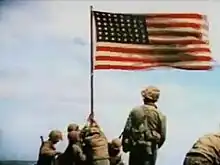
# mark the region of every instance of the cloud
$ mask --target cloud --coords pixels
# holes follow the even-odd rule
[[[0,21],[0,112],[4,115],[0,115],[2,135],[1,147],[7,154],[0,153],[0,158],[11,159],[37,159],[37,154],[40,142],[39,136],[43,135],[46,139],[49,130],[56,128],[65,131],[67,124],[74,122],[84,124],[90,110],[90,95],[89,72],[90,68],[89,29],[89,2],[83,2],[27,2],[24,1],[2,7],[3,14]],[[219,88],[211,87],[210,82],[212,77],[205,76],[204,74],[184,72],[170,70],[164,71],[159,70],[148,72],[131,72],[99,71],[95,72],[95,80],[94,95],[96,117],[109,138],[117,137],[122,129],[130,109],[135,106],[141,104],[140,90],[145,86],[153,84],[159,87],[162,93],[159,103],[160,108],[168,116],[168,138],[165,145],[159,153],[158,164],[166,165],[172,162],[179,163],[195,139],[204,133],[218,129],[219,120],[218,99],[213,95],[219,93]],[[158,8],[158,4],[164,7],[162,12],[171,11],[179,11],[180,7],[172,7],[177,5],[181,7],[181,11],[200,11],[208,13],[212,21],[211,30],[215,30],[218,26],[215,15],[218,7],[204,2],[195,3],[181,2],[126,2],[126,7],[120,7],[125,5],[124,2],[104,2],[94,2],[95,9],[110,11],[135,12],[147,12],[161,12],[161,8]],[[214,54],[217,54],[218,49],[215,41],[219,33],[211,33]],[[58,150],[63,150],[66,145],[66,140],[58,145]],[[207,77],[207,81],[200,77]],[[176,144],[181,144],[178,149]],[[200,79],[204,81],[198,83]]]

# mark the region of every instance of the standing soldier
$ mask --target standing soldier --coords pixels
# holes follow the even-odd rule
[[[183,165],[219,165],[220,163],[220,133],[211,133],[213,134],[209,134],[205,135],[197,140],[189,151],[186,155]]]
[[[122,147],[120,139],[116,138],[117,139],[113,139],[109,144],[108,151],[109,151],[110,161],[110,165],[124,165],[124,162],[122,160],[121,149],[121,145]]]
[[[82,147],[80,141],[80,132],[78,131],[72,131],[68,133],[68,136],[69,144],[66,150],[63,155],[62,159],[60,159],[60,161],[59,165],[83,165],[85,163],[86,157],[84,153],[83,152]]]
[[[46,141],[42,142],[42,144],[40,148],[38,161],[37,164],[38,165],[49,165],[54,164],[55,156],[60,155],[61,153],[56,151],[56,149],[54,145],[58,143],[61,139],[62,141],[62,132],[58,130],[52,130],[49,134],[49,139]]]
[[[67,130],[68,145],[66,149],[63,154],[59,157],[58,157],[57,161],[59,165],[75,165],[79,164],[81,165],[84,160],[84,156],[82,152],[81,151],[80,134],[79,126],[77,124],[73,123],[68,125]]]
[[[155,104],[158,100],[160,95],[160,91],[157,87],[149,86],[141,92],[143,99],[144,105],[137,107],[133,108],[129,115],[122,136],[122,146],[124,152],[129,152],[129,165],[155,165],[157,157],[157,150],[162,147],[165,141],[166,137],[166,118],[157,108],[156,104]]]

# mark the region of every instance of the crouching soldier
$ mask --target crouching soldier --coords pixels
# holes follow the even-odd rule
[[[37,163],[37,165],[49,165],[54,164],[55,156],[57,156],[61,154],[61,153],[56,151],[56,149],[54,145],[58,143],[61,139],[62,141],[62,132],[58,130],[52,130],[49,134],[49,139],[46,141],[42,142],[42,144],[40,148],[39,155]]]
[[[121,148],[122,147],[120,139],[116,138],[117,139],[114,139],[109,143],[108,148],[110,159],[110,165],[124,165],[124,162],[122,161]]]
[[[91,125],[84,127],[84,129],[82,131],[84,139],[83,138],[84,144],[84,150],[87,157],[87,164],[92,165],[110,165],[109,159],[108,148],[108,142],[106,137],[99,127],[96,122],[92,122]]]
[[[195,142],[191,149],[187,153],[183,164],[186,165],[219,165],[220,163],[220,133],[211,133],[213,134],[208,134],[201,137]]]

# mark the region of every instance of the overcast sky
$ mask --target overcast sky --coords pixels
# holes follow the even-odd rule
[[[119,12],[193,12],[201,12],[208,15],[210,26],[210,37],[212,53],[216,60],[220,61],[218,39],[220,38],[219,25],[220,3],[199,1],[195,2],[152,2],[143,1],[139,2],[109,2],[99,3],[94,1],[90,3],[86,2],[79,3],[68,1],[55,1],[24,1],[8,3],[3,3],[0,8],[0,122],[1,135],[0,140],[0,159],[17,159],[36,160],[40,143],[39,135],[43,135],[46,139],[49,131],[55,127],[65,132],[67,125],[71,122],[76,122],[83,125],[89,113],[90,90],[89,81],[90,58],[89,39],[89,5],[93,4],[96,10]],[[150,85],[157,85],[161,90],[161,97],[158,104],[160,108],[168,117],[168,139],[159,153],[158,165],[181,164],[185,154],[198,137],[206,133],[219,130],[220,116],[219,106],[220,88],[220,70],[217,68],[212,71],[184,71],[168,69],[143,72],[109,71],[95,71],[95,108],[96,118],[109,138],[117,137],[122,129],[128,114],[132,107],[141,104],[140,90],[144,87]],[[64,150],[66,146],[66,139],[57,146],[60,151]]]

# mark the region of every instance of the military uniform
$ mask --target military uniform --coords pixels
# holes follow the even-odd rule
[[[110,159],[109,159],[110,161],[110,165],[124,165],[124,162],[122,161],[121,148],[121,143],[120,139],[114,139],[108,144],[108,148]]]
[[[149,86],[141,92],[144,101],[144,105],[139,106],[132,109],[127,120],[123,133],[123,140],[122,138],[123,150],[125,152],[130,152],[129,157],[129,165],[155,165],[157,157],[157,150],[164,144],[166,137],[166,117],[158,109],[155,103],[159,98],[160,92],[156,87]]]
[[[220,133],[215,133],[211,134],[208,134],[198,139],[186,155],[183,165],[219,165],[220,163]]]
[[[60,141],[58,140],[62,140],[62,133],[58,130],[54,130],[52,131],[51,131],[49,135],[49,139],[47,141],[43,142],[40,148],[38,161],[37,164],[38,165],[50,165],[54,163],[55,157],[57,155],[61,154],[61,153],[56,151],[56,149],[54,145],[58,142]]]
[[[66,150],[65,151],[63,155],[63,157],[60,164],[65,165],[81,165],[85,163],[86,159],[86,157],[81,147],[80,138],[80,132],[78,131],[72,131],[68,133],[68,137],[69,143]]]
[[[93,124],[89,126],[84,128],[83,133],[85,147],[84,145],[84,151],[86,155],[87,159],[87,164],[92,165],[108,165],[110,164],[109,160],[108,147],[108,143],[107,139],[104,134],[101,130],[97,123],[93,123]]]

